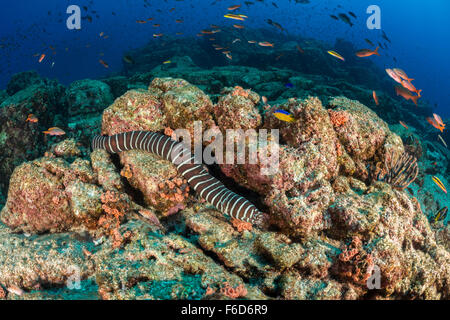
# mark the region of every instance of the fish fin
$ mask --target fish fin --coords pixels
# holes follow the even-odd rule
[[[411,99],[416,106],[418,106],[417,100],[421,97],[419,96],[413,96],[415,97],[411,97]]]
[[[378,51],[380,47],[379,46],[374,50],[374,54],[378,55],[379,57],[380,55]]]
[[[422,90],[418,90],[417,92],[419,99],[421,96],[421,92],[424,90],[420,89]]]

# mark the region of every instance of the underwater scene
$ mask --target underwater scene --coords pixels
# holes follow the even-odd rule
[[[450,135],[445,127],[450,118],[450,47],[449,0],[386,0],[46,0],[16,0],[0,11],[0,300],[446,300],[450,298],[450,234],[447,189],[450,185]]]

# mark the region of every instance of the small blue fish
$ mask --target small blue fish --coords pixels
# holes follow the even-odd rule
[[[295,122],[295,118],[288,112],[284,110],[277,110],[273,113],[276,118],[282,121],[288,122],[290,123]]]
[[[290,88],[294,88],[294,85],[291,83],[287,83],[286,82],[285,87]]]

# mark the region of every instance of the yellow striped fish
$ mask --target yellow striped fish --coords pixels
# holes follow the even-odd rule
[[[288,122],[290,123],[295,122],[295,118],[289,112],[282,110],[277,110],[273,113],[276,118],[282,121]]]
[[[338,53],[334,51],[328,51],[329,54],[343,61],[345,61],[345,59]]]
[[[226,18],[237,20],[244,21],[246,17],[247,18],[249,18],[245,15],[239,14],[227,14],[223,16]]]
[[[444,185],[440,180],[438,177],[434,176],[432,178],[433,180],[439,188],[447,194],[447,191]]]
[[[446,219],[448,211],[448,207],[445,207],[443,208],[437,212],[437,213],[432,219],[432,221],[436,223],[436,222],[443,221]]]

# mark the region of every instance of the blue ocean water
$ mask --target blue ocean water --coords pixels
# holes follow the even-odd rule
[[[227,8],[241,3],[241,8],[233,12],[244,14],[249,17],[245,22],[246,29],[261,28],[273,29],[265,20],[270,19],[280,24],[290,35],[315,38],[329,42],[331,48],[337,38],[342,38],[351,42],[355,48],[366,48],[365,38],[388,45],[386,49],[380,49],[381,57],[372,60],[383,68],[399,67],[407,71],[409,76],[415,79],[414,86],[423,89],[423,99],[429,101],[443,117],[450,117],[450,94],[448,89],[450,85],[450,64],[448,60],[450,32],[448,17],[450,2],[446,0],[421,1],[417,0],[295,0],[260,1],[210,0],[146,0],[72,0],[68,1],[54,0],[37,1],[31,0],[17,0],[0,9],[0,89],[4,89],[13,74],[27,70],[35,70],[43,76],[57,79],[65,85],[77,79],[96,78],[123,70],[123,54],[131,49],[140,47],[151,41],[159,41],[151,36],[155,31],[153,23],[161,24],[157,31],[168,35],[183,31],[183,37],[191,37],[212,24],[230,26],[237,21],[222,17],[228,12]],[[69,5],[79,5],[83,16],[81,30],[68,30],[66,26],[67,15],[66,10]],[[365,12],[370,5],[378,5],[381,10],[381,30],[369,30],[365,22],[370,15]],[[352,11],[358,18],[351,17],[354,26],[335,20],[329,16]],[[109,64],[108,70],[98,63],[99,55]],[[151,17],[152,21],[146,24],[137,24],[136,20],[145,20]],[[43,63],[38,63],[39,54],[47,54]],[[386,34],[391,43],[382,38],[382,31]],[[175,19],[183,19],[183,24],[176,23]],[[102,32],[109,38],[99,37]]]

